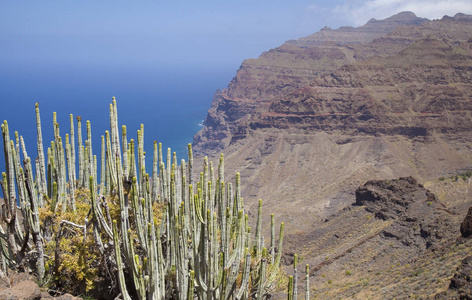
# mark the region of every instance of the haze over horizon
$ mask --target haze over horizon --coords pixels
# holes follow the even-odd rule
[[[401,0],[309,1],[303,0],[289,1],[261,1],[253,2],[246,0],[229,3],[221,3],[217,1],[178,1],[170,3],[163,1],[140,1],[136,2],[114,1],[86,1],[76,2],[43,1],[39,2],[26,1],[2,2],[0,6],[0,64],[24,67],[28,65],[48,66],[61,65],[88,67],[128,67],[148,69],[184,66],[188,68],[208,68],[207,64],[217,65],[234,73],[244,59],[258,57],[262,52],[278,46],[287,40],[299,38],[313,33],[326,26],[333,28],[344,26],[361,26],[371,18],[382,19],[403,11],[413,11],[417,16],[433,19],[459,12],[472,13],[472,2],[463,0]]]

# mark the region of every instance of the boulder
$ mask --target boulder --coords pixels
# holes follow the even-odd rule
[[[18,300],[22,299],[29,300],[37,300],[41,299],[41,292],[37,284],[30,280],[24,280],[26,281],[21,281],[16,284],[10,288],[5,289],[0,292],[0,300]]]
[[[460,230],[463,238],[468,238],[472,236],[472,207],[470,207],[468,211],[468,213],[461,225]]]

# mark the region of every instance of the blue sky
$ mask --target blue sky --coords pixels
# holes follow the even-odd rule
[[[167,66],[201,68],[211,65],[236,70],[244,59],[258,57],[261,52],[278,46],[287,40],[309,35],[326,26],[337,28],[344,25],[359,26],[371,18],[381,19],[405,10],[414,11],[419,17],[439,18],[446,14],[452,15],[457,12],[472,13],[472,0],[410,0],[406,1],[380,0],[363,1],[357,0],[343,1],[339,0],[317,1],[298,0],[284,1],[273,0],[249,1],[105,1],[47,1],[0,1],[0,64],[14,64],[20,66],[87,66],[148,68],[153,69]]]

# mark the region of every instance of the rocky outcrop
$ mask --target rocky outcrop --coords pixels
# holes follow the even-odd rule
[[[66,300],[79,300],[80,298],[75,297],[69,294],[57,295],[55,298],[46,292],[41,290],[36,282],[36,278],[26,273],[17,273],[10,271],[8,276],[0,279],[0,300],[43,300],[47,299]]]
[[[424,188],[412,177],[406,177],[395,180],[375,180],[369,181],[356,190],[356,205],[365,205],[367,211],[374,213],[376,217],[386,221],[387,220],[407,217],[409,208],[417,202],[424,202],[428,201],[430,207],[432,202],[437,203],[435,196]]]
[[[451,213],[446,209],[444,205],[437,201],[436,196],[426,189],[412,177],[406,177],[395,180],[379,180],[369,181],[360,188],[356,190],[356,205],[364,205],[366,210],[374,214],[376,218],[386,221],[390,220],[395,221],[391,225],[384,229],[380,234],[385,237],[397,239],[406,246],[414,246],[422,249],[426,249],[446,238],[454,231],[454,227],[450,221]]]
[[[448,290],[438,293],[435,297],[435,299],[451,299],[472,300],[472,256],[468,256],[463,259],[454,274],[451,280],[449,285]],[[472,234],[472,207],[470,207],[467,215],[464,220],[461,224],[460,231],[463,238],[469,238]]]
[[[462,237],[467,238],[471,237],[472,235],[472,207],[470,207],[468,211],[468,213],[464,220],[461,224],[460,231],[462,235]]]
[[[26,300],[37,300],[44,299],[38,286],[36,283],[30,280],[26,280],[15,283],[12,287],[0,291],[0,299],[17,300],[23,299]]]
[[[451,280],[451,283],[449,289],[454,291],[457,295],[457,299],[466,300],[472,300],[472,276],[471,278],[472,270],[472,256],[468,256],[468,257],[464,259]]]
[[[356,201],[338,212],[316,222],[310,230],[287,235],[285,240],[286,262],[290,264],[293,253],[297,253],[310,267],[311,282],[313,280],[313,292],[310,296],[326,299],[401,299],[415,296],[426,299],[433,299],[435,295],[448,288],[451,276],[455,273],[456,283],[450,285],[460,285],[463,292],[470,288],[469,260],[458,269],[458,263],[470,255],[472,240],[468,239],[461,243],[456,242],[460,239],[459,226],[462,216],[450,211],[447,205],[411,176],[390,180],[370,180],[356,190]],[[450,296],[458,295],[458,289],[439,299],[455,299]]]

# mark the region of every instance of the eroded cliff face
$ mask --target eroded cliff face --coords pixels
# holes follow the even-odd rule
[[[251,197],[261,197],[271,202],[298,201],[300,206],[287,205],[285,212],[296,212],[299,207],[318,207],[319,213],[342,208],[342,203],[352,201],[354,186],[368,180],[412,175],[423,181],[450,175],[472,167],[472,16],[462,14],[433,21],[418,18],[411,13],[402,13],[382,21],[371,21],[362,27],[327,30],[286,44],[262,54],[258,59],[245,61],[226,90],[217,91],[202,130],[194,137],[194,149],[197,154],[210,156],[225,152],[229,164],[247,179],[246,190]]]
[[[335,70],[344,65],[352,63],[359,59],[371,56],[377,53],[370,47],[366,47],[365,44],[385,35],[401,25],[414,24],[421,24],[427,20],[418,18],[413,13],[402,13],[381,21],[372,20],[360,28],[344,27],[336,30],[326,29],[302,39],[289,41],[281,46],[263,53],[258,59],[249,59],[243,62],[234,79],[229,83],[228,88],[216,93],[202,129],[194,138],[194,146],[197,154],[214,154],[226,148],[231,142],[233,136],[237,139],[245,135],[249,123],[257,118],[263,113],[268,111],[270,106],[274,101],[285,99],[286,95],[311,84],[318,75]],[[404,47],[404,41],[394,41],[402,46],[387,47],[388,50]]]
[[[472,167],[472,17],[462,14],[426,22],[406,12],[375,24],[389,24],[373,34],[364,28],[349,29],[358,40],[351,38],[346,44],[330,42],[324,33],[319,44],[312,41],[317,34],[300,42],[291,41],[250,62],[259,69],[246,68],[246,61],[227,89],[217,92],[205,122],[205,127],[194,137],[194,148],[197,154],[210,156],[224,152],[231,167],[242,174],[249,199],[262,198],[278,207],[285,216],[297,220],[309,227],[313,215],[323,216],[340,209],[352,201],[355,187],[368,180],[413,175],[422,182],[453,174]],[[330,30],[332,39],[341,39],[347,29]],[[312,56],[299,55],[311,50]],[[366,38],[371,42],[362,45]]]
[[[449,133],[468,130],[471,126],[470,114],[472,39],[472,17],[463,14],[427,22],[409,13],[403,13],[382,21],[372,21],[361,27],[330,30],[330,34],[320,33],[288,43],[262,54],[259,58],[245,61],[227,88],[216,94],[202,130],[194,138],[195,151],[199,154],[212,155],[225,149],[235,141],[246,137],[257,128],[298,128],[304,130],[341,130],[347,133],[358,132],[371,135],[382,134],[403,134],[409,136],[423,136],[433,132]],[[341,41],[350,33],[346,43]]]
[[[311,273],[313,293],[331,299],[356,297],[360,299],[412,295],[430,298],[448,287],[449,279],[472,248],[471,241],[455,243],[460,236],[460,225],[472,203],[472,179],[454,180],[448,177],[472,169],[472,16],[461,14],[432,21],[417,18],[410,13],[403,13],[384,20],[373,20],[361,28],[326,29],[308,37],[288,42],[277,48],[264,53],[257,59],[245,61],[227,88],[216,93],[203,128],[193,139],[196,154],[213,157],[224,151],[227,169],[241,173],[245,204],[256,212],[258,199],[262,198],[264,211],[275,213],[277,222],[284,221],[288,232],[285,262],[290,263],[291,255],[298,253],[315,268]],[[372,179],[370,192],[376,188],[396,194],[373,206],[356,198],[356,189]],[[414,209],[401,206],[388,210],[390,200],[400,202],[405,200],[402,189],[417,191],[419,196],[412,196],[409,201]],[[391,183],[390,179],[411,176],[437,194],[432,196],[413,179]],[[232,181],[234,174],[226,174]]]
[[[255,127],[279,126],[289,123],[298,123],[301,127],[326,130],[341,130],[354,133],[399,135],[416,136],[426,136],[435,133],[452,133],[469,132],[472,127],[471,115],[472,111],[472,41],[455,42],[428,37],[415,42],[394,56],[382,57],[376,56],[360,62],[344,66],[329,74],[317,77],[310,85],[287,95],[283,100],[273,102],[266,113],[261,115],[258,121],[254,120]]]

